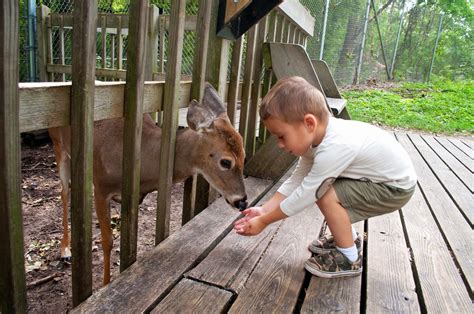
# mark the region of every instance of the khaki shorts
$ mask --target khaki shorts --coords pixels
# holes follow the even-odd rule
[[[342,178],[338,178],[333,184],[335,190],[338,198],[342,206],[347,209],[351,222],[353,223],[373,217],[392,212],[399,209],[407,203],[413,195],[416,185],[409,189],[403,189],[379,183]]]

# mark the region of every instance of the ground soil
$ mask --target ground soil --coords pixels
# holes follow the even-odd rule
[[[60,194],[61,189],[51,142],[46,138],[31,145],[22,144],[21,154],[22,180],[22,201],[24,229],[25,264],[27,284],[28,312],[33,313],[64,313],[72,308],[71,267],[69,263],[60,261],[60,242],[63,234],[62,219],[62,208]],[[140,206],[139,215],[139,227],[138,258],[154,246],[154,241],[156,214],[155,212],[157,192],[148,195]],[[93,234],[93,290],[99,289],[102,284],[102,252],[98,222],[94,213],[92,226]],[[111,216],[114,233],[114,247],[112,251],[112,279],[119,274],[119,231],[116,223],[119,219],[120,205],[112,202]],[[172,195],[172,202],[171,233],[179,229],[181,222],[182,184],[173,186]]]

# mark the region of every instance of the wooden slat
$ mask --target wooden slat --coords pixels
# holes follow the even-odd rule
[[[470,159],[474,159],[474,152],[473,145],[471,145],[470,141],[466,140],[462,140],[454,138],[449,138],[448,140],[459,149],[465,153]]]
[[[145,74],[145,45],[146,39],[148,2],[145,0],[138,0],[131,3],[130,10],[130,34],[128,37],[128,44],[134,49],[127,49],[127,77],[125,91],[123,151],[122,201],[121,206],[120,269],[121,273],[136,261],[137,247],[138,223],[138,211],[140,196],[141,143],[142,135],[143,111],[143,98]]]
[[[19,125],[19,102],[17,85],[19,80],[19,40],[19,16],[18,1],[2,1],[0,5],[0,132],[0,270],[0,313],[26,313],[27,309],[24,261],[23,228],[21,198],[20,148]]]
[[[288,19],[294,24],[296,25],[309,36],[313,36],[314,32],[315,20],[312,16],[310,12],[297,0],[286,0],[281,4],[279,5],[278,10]]]
[[[351,313],[355,313],[359,312],[361,299],[359,292],[361,292],[362,276],[329,279],[312,276],[310,283],[306,291],[304,302],[301,309],[301,313],[332,313],[336,312]],[[355,229],[361,234],[363,234],[363,222],[359,222],[354,225]]]
[[[135,263],[107,286],[99,290],[80,306],[72,310],[73,313],[129,312],[131,308],[136,312],[141,312],[154,307],[154,303],[182,278],[182,275],[207,254],[229,231],[232,227],[233,223],[240,213],[234,209],[221,197],[213,203],[205,210],[181,228],[179,232],[173,234],[148,253],[145,257]],[[245,179],[245,185],[252,188],[247,190],[250,203],[268,187],[268,182],[249,177]]]
[[[244,36],[240,36],[234,43],[232,55],[231,68],[230,79],[228,91],[227,104],[227,112],[230,120],[233,125],[235,125],[236,112],[237,104],[239,98],[239,94],[238,92],[240,83],[241,69],[242,58],[243,50],[243,40]]]
[[[318,231],[314,224],[316,218],[319,211],[314,205],[297,215],[287,218],[281,222],[279,229],[273,238],[268,248],[242,289],[229,311],[231,313],[243,312],[262,313],[273,312],[290,313],[294,311],[303,282],[305,276],[304,263],[311,255],[307,247],[309,243],[317,237]]]
[[[200,0],[199,7],[197,25],[197,32],[196,45],[193,66],[193,77],[191,91],[191,98],[202,101],[206,75],[210,25],[211,24],[212,0]],[[199,175],[194,175],[185,181],[183,200],[182,225],[191,219],[207,205],[208,198],[209,184]],[[205,200],[198,200],[198,208],[196,211],[196,194],[201,197]]]
[[[474,177],[471,171],[469,170],[458,160],[432,137],[428,136],[423,136],[424,139],[436,153],[443,161],[452,171],[467,187],[471,193],[474,193]]]
[[[243,138],[244,142],[244,147],[246,147],[247,134],[248,126],[248,117],[250,101],[251,89],[252,81],[253,77],[254,59],[254,54],[256,43],[256,39],[259,25],[257,23],[249,30],[247,38],[246,57],[243,82],[241,101],[241,107],[239,123],[239,132]]]
[[[254,155],[256,147],[256,138],[258,114],[258,110],[260,98],[261,86],[261,81],[260,77],[263,65],[262,58],[262,46],[266,36],[267,30],[267,19],[265,16],[259,23],[254,54],[254,58],[253,81],[251,93],[251,97],[249,107],[247,129],[246,152],[246,158],[250,158]]]
[[[443,236],[430,212],[427,201],[423,196],[418,187],[411,200],[402,208],[402,214],[415,267],[416,273],[419,283],[419,289],[423,294],[422,298],[426,313],[432,313],[436,312],[443,313],[468,313],[472,311],[472,304],[468,293],[456,265],[453,261],[449,249],[444,242]]]
[[[439,145],[433,145],[433,143],[437,143],[432,136],[423,136],[412,134],[410,138],[424,159],[435,174],[438,179],[450,195],[467,218],[472,228],[474,221],[474,205],[472,193],[468,189],[454,174],[437,154],[438,150],[444,150],[444,148]],[[428,145],[432,145],[431,149]]]
[[[474,172],[474,153],[473,149],[469,150],[468,146],[465,145],[459,141],[455,141],[455,139],[450,139],[443,137],[435,137],[436,140],[458,160],[472,173]]]
[[[117,35],[117,39],[116,43],[117,45],[117,63],[118,61],[117,67],[119,70],[123,69],[123,43],[122,30],[124,25],[128,25],[128,23],[124,23],[127,21],[124,21],[124,17],[120,16],[118,17],[117,32],[116,30]]]
[[[70,109],[71,101],[70,97],[71,83],[20,83],[20,131],[23,132],[48,128],[53,127],[70,125]],[[96,82],[96,90],[94,102],[95,109],[94,120],[100,120],[108,118],[115,118],[123,116],[124,93],[125,83],[121,82],[108,82],[104,83]],[[144,113],[154,112],[162,110],[163,100],[164,82],[149,82],[145,83],[144,96]],[[191,85],[191,81],[182,81],[180,87],[181,98],[178,107],[183,108],[189,106]]]
[[[146,55],[145,62],[146,60],[145,73],[145,80],[153,80],[153,73],[158,72],[158,44],[159,38],[158,34],[159,20],[159,8],[154,5],[149,5],[148,10],[148,23],[146,35]]]
[[[222,313],[231,301],[233,296],[231,292],[188,279],[183,279],[178,284],[163,301],[160,302],[158,306],[151,311],[151,313],[186,313],[190,312],[195,313]]]
[[[453,255],[460,267],[460,269],[464,275],[469,286],[468,291],[472,294],[474,281],[474,257],[472,253],[474,250],[474,239],[472,230],[449,196],[444,192],[443,188],[437,179],[413,146],[407,135],[398,133],[396,135],[398,140],[409,154],[414,164],[418,177],[419,185],[423,193],[429,202],[432,213],[435,217],[452,251]]]
[[[92,181],[93,133],[94,109],[94,91],[96,46],[97,0],[85,2],[74,2],[74,17],[73,50],[71,100],[71,136],[74,140],[71,144],[71,245],[74,255],[72,266],[72,297],[73,305],[77,305],[91,295],[92,291]]]
[[[164,112],[163,130],[160,154],[159,179],[157,205],[157,213],[155,243],[157,244],[167,237],[169,233],[170,210],[172,181],[174,164],[174,157],[176,138],[176,132],[178,125],[179,93],[184,31],[184,21],[186,0],[174,0],[171,4],[171,15],[170,36],[169,40],[170,52],[165,84],[164,99],[166,106]]]
[[[38,59],[39,77],[40,81],[47,81],[48,79],[47,75],[46,64],[48,63],[47,58],[47,52],[48,34],[47,30],[46,17],[50,14],[50,9],[44,5],[37,6],[36,16],[37,14],[36,23],[37,40],[38,50],[37,48],[38,55]]]
[[[234,232],[230,232],[208,256],[192,270],[186,274],[186,277],[192,278],[202,282],[206,282],[216,286],[223,287],[239,293],[244,287],[245,283],[268,246],[280,223],[276,223],[267,227],[263,232],[256,236],[250,237],[244,237]],[[284,181],[289,178],[291,171],[289,171],[265,193],[255,206],[259,206],[271,198]],[[247,185],[246,187],[249,191],[254,188]],[[271,181],[267,183],[271,186]]]
[[[404,236],[399,211],[384,215],[370,218],[368,224],[367,259],[367,270],[366,312],[371,313],[376,313],[384,311],[390,311],[402,313],[419,313],[420,309],[419,305],[410,263],[410,256],[404,240]]]

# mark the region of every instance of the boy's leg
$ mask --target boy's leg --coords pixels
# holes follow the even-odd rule
[[[335,191],[332,185],[327,192],[316,202],[324,216],[334,238],[336,245],[341,248],[345,248],[352,247],[354,244],[352,233],[352,228],[350,219],[346,209],[342,207]]]

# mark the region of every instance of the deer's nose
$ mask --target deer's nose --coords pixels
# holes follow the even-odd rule
[[[247,196],[244,196],[244,198],[240,200],[238,200],[234,202],[234,206],[240,210],[238,211],[242,211],[244,210],[248,207]]]

